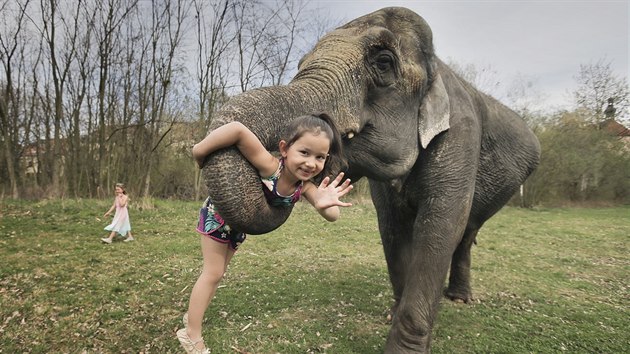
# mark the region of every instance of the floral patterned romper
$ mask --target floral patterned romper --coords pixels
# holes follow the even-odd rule
[[[200,210],[199,219],[196,231],[220,243],[228,243],[233,250],[237,250],[240,244],[244,242],[247,234],[231,228],[218,213],[209,197],[204,202]],[[277,183],[285,164],[282,158],[277,169],[270,177],[261,177],[263,191],[269,204],[275,207],[282,206],[289,206],[295,204],[300,198],[303,186],[303,182],[297,183],[295,191],[289,196],[282,196],[277,191]]]

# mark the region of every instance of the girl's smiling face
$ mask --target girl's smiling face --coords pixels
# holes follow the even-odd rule
[[[306,181],[318,175],[323,170],[330,147],[331,141],[327,134],[321,131],[316,134],[307,131],[290,146],[288,147],[284,140],[280,141],[280,151],[284,159],[285,169],[296,181]]]
[[[115,193],[116,195],[120,195],[123,194],[123,189],[121,187],[117,186],[115,188]]]

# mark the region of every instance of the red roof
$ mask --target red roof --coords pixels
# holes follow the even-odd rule
[[[601,123],[601,127],[608,132],[616,136],[621,137],[630,137],[630,129],[627,128],[613,119],[609,119]]]

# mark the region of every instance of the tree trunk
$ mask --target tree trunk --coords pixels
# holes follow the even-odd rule
[[[11,195],[13,199],[19,199],[19,193],[16,174],[13,157],[14,156],[10,141],[11,141],[9,134],[9,129],[11,125],[8,122],[8,113],[6,104],[4,99],[0,98],[0,121],[2,122],[3,128],[2,130],[3,136],[6,164],[7,164],[7,171],[9,178],[11,186]]]

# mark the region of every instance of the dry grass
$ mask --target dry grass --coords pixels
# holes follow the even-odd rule
[[[180,353],[175,334],[201,263],[198,240],[193,230],[198,203],[153,200],[153,209],[130,210],[137,243],[99,244],[105,220],[99,219],[111,201],[68,200],[32,202],[0,202],[0,217],[0,353]],[[433,353],[558,353],[621,353],[630,347],[628,302],[630,208],[525,210],[506,208],[484,226],[473,254],[473,290],[477,300],[471,305],[455,304],[444,300],[434,332]],[[204,336],[213,353],[382,353],[389,327],[384,318],[392,300],[373,208],[368,202],[346,210],[338,223],[327,223],[305,205],[298,205],[286,224],[269,235],[250,237],[236,257],[224,282],[206,316]]]

